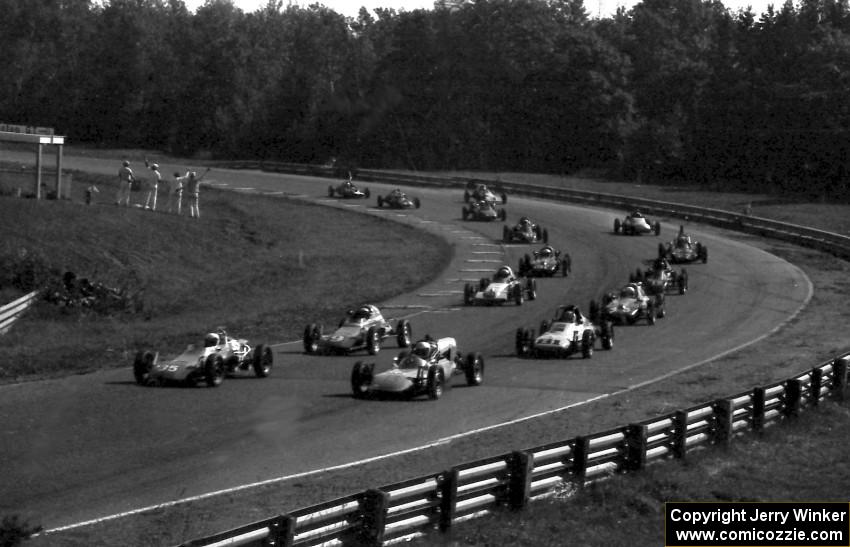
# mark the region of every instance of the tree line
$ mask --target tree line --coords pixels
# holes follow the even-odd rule
[[[643,181],[685,181],[766,191],[787,191],[846,197],[850,108],[850,11],[847,0],[790,0],[761,14],[727,8],[718,0],[645,0],[608,18],[591,17],[582,0],[438,0],[431,10],[361,9],[357,18],[345,17],[319,4],[303,7],[270,0],[263,9],[247,14],[227,0],[210,0],[191,13],[182,0],[0,0],[0,121],[54,127],[73,142],[158,148],[180,155],[318,163],[337,160],[351,165],[422,170],[471,169],[567,173],[591,169]]]

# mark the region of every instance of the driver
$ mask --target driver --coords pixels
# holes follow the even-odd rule
[[[622,289],[620,296],[623,298],[636,298],[636,292],[633,286],[627,286]]]
[[[539,255],[544,258],[548,258],[552,256],[553,252],[553,250],[550,246],[546,246],[541,249]]]
[[[368,320],[371,317],[372,313],[370,306],[365,305],[360,307],[351,314],[351,320],[356,322]]]
[[[513,276],[512,272],[510,268],[506,266],[501,266],[497,271],[494,277],[494,281],[499,282],[506,282],[510,280]]]

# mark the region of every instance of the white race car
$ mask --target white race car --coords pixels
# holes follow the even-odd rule
[[[602,348],[608,350],[613,349],[614,337],[614,327],[610,321],[604,321],[600,324],[594,324],[589,318],[582,315],[576,305],[559,306],[552,321],[544,320],[540,326],[540,334],[536,337],[533,329],[518,328],[516,334],[516,351],[518,356],[545,357],[558,357],[565,358],[580,352],[583,358],[592,358],[596,339],[600,339]]]
[[[591,317],[595,317],[598,312],[602,320],[608,320],[621,324],[632,324],[641,319],[646,319],[648,324],[654,325],[658,318],[663,318],[666,314],[664,294],[660,293],[653,296],[648,295],[643,284],[639,282],[631,282],[621,288],[619,292],[607,293],[603,299],[601,309],[596,303],[592,303]]]
[[[239,371],[251,371],[258,377],[263,378],[269,375],[273,364],[273,353],[270,347],[260,344],[252,348],[245,339],[230,338],[222,328],[207,334],[204,338],[202,347],[191,345],[180,355],[171,359],[158,360],[159,354],[148,351],[138,351],[134,361],[134,376],[137,383],[145,386],[173,383],[184,383],[193,385],[203,380],[210,387],[219,387],[226,375],[235,374]]]
[[[525,298],[532,300],[536,299],[536,280],[532,278],[521,279],[516,277],[508,266],[501,266],[491,279],[482,278],[477,287],[473,284],[467,283],[464,289],[464,304],[469,305],[499,305],[512,301],[521,306]]]
[[[623,219],[616,218],[614,222],[614,234],[637,235],[648,233],[654,233],[657,237],[660,233],[661,226],[659,221],[652,222],[646,218],[638,211],[634,211]]]
[[[427,395],[429,399],[440,399],[445,387],[451,387],[450,380],[454,374],[464,374],[468,386],[477,386],[482,383],[484,371],[484,361],[480,353],[468,353],[465,358],[457,351],[455,339],[448,337],[434,340],[427,337],[413,345],[411,350],[402,352],[394,359],[392,368],[380,373],[374,373],[374,363],[369,364],[359,361],[354,365],[351,375],[351,388],[355,398],[364,398],[370,395],[383,394],[408,397]]]
[[[374,355],[380,351],[382,340],[388,337],[395,336],[397,343],[399,347],[408,347],[411,342],[412,329],[410,323],[407,319],[400,319],[393,324],[384,318],[376,306],[372,305],[363,305],[356,309],[348,311],[346,317],[341,320],[337,329],[329,334],[323,334],[322,326],[314,323],[305,327],[303,342],[305,352],[309,354],[318,353],[347,353],[361,349],[366,349],[369,354]]]

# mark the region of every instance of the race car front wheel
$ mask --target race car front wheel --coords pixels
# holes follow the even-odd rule
[[[477,386],[481,384],[483,380],[484,368],[484,360],[480,353],[476,352],[467,356],[465,371],[464,370],[468,386]]]
[[[217,387],[221,385],[224,379],[225,372],[224,362],[220,354],[213,354],[206,359],[204,369],[206,385],[210,387]]]
[[[137,384],[142,385],[147,385],[154,362],[154,355],[150,352],[144,352],[140,351],[136,353],[134,361],[134,376]]]
[[[428,370],[427,383],[427,394],[430,399],[434,400],[438,399],[442,396],[444,385],[443,387],[444,381],[443,370],[438,366],[433,366]]]
[[[252,365],[256,376],[260,378],[264,378],[268,376],[271,370],[273,363],[273,353],[271,348],[262,344],[259,344],[254,348],[253,361]]]

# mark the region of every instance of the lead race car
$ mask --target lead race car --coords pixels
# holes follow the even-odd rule
[[[409,209],[413,208],[418,209],[421,207],[421,201],[419,197],[409,198],[404,192],[399,189],[395,189],[385,196],[377,196],[377,204],[378,208],[382,208],[385,206],[394,209]]]
[[[547,245],[542,248],[533,252],[531,256],[526,253],[520,261],[518,271],[520,276],[552,277],[557,273],[561,273],[564,277],[568,276],[571,271],[571,256],[567,253],[556,250],[551,246]]]
[[[352,392],[355,398],[364,398],[371,395],[384,394],[407,397],[414,397],[424,395],[433,400],[440,398],[445,387],[451,387],[450,379],[457,374],[464,374],[468,386],[477,386],[482,383],[484,371],[484,360],[480,353],[469,353],[465,357],[457,351],[455,338],[446,337],[434,340],[428,336],[417,342],[409,350],[402,351],[393,361],[392,368],[376,374],[374,371],[375,363],[369,364],[359,361],[353,366],[350,379]]]
[[[537,287],[536,280],[531,278],[517,278],[509,266],[501,266],[496,272],[491,279],[482,278],[477,287],[473,284],[467,283],[464,288],[464,304],[469,305],[499,305],[512,301],[521,306],[525,298],[533,301],[537,296]]]
[[[505,208],[497,208],[495,203],[483,200],[475,200],[467,206],[462,207],[462,220],[490,221],[498,219],[504,221],[507,214]]]
[[[483,201],[494,204],[498,201],[500,201],[502,205],[507,203],[507,194],[502,192],[498,195],[483,183],[477,185],[470,181],[464,193],[464,202],[477,201]]]
[[[614,325],[609,319],[597,324],[582,314],[577,306],[573,305],[558,306],[553,320],[545,320],[541,322],[539,336],[535,336],[534,329],[517,328],[515,340],[517,356],[538,357],[556,357],[565,358],[580,352],[583,358],[592,358],[596,339],[601,340],[602,348],[608,350],[613,349],[614,337]]]
[[[303,341],[304,351],[309,354],[321,353],[325,354],[332,353],[344,354],[363,349],[373,356],[380,351],[382,342],[386,338],[394,336],[399,347],[408,347],[411,342],[412,329],[409,320],[405,319],[397,320],[394,324],[385,319],[377,307],[373,305],[363,305],[356,309],[349,310],[344,318],[340,322],[338,328],[330,334],[323,334],[323,329],[321,325],[315,323],[305,326]]]
[[[134,376],[137,383],[146,386],[179,383],[194,385],[202,381],[211,388],[219,386],[227,375],[233,375],[240,371],[250,371],[260,378],[265,378],[270,374],[273,363],[273,352],[269,346],[259,344],[252,348],[245,339],[230,338],[222,327],[217,330],[204,336],[202,347],[190,344],[184,352],[174,358],[160,360],[158,352],[142,351],[137,352],[134,362]]]
[[[637,235],[648,233],[653,233],[657,236],[660,234],[661,226],[659,221],[651,221],[645,217],[640,211],[634,211],[621,220],[620,218],[616,218],[614,222],[614,234]]]
[[[648,324],[654,325],[658,318],[663,318],[666,314],[665,302],[663,293],[652,296],[647,294],[645,288],[641,282],[630,282],[617,292],[609,293],[604,296],[601,309],[595,301],[591,303],[590,317],[594,319],[599,317],[601,321],[610,321],[621,324],[633,324],[641,319],[646,319]]]
[[[535,243],[539,242],[548,243],[548,231],[532,221],[527,217],[521,217],[518,223],[510,229],[508,226],[503,226],[503,235],[502,240],[506,243],[518,242],[525,243]]]
[[[362,190],[356,186],[350,178],[335,187],[331,184],[328,188],[328,197],[337,197],[350,199],[369,198],[371,194],[368,188]]]
[[[658,254],[659,258],[664,258],[674,263],[685,263],[701,261],[703,264],[707,263],[708,257],[708,247],[696,240],[684,232],[684,227],[680,226],[679,232],[675,240],[665,244],[659,243]]]

